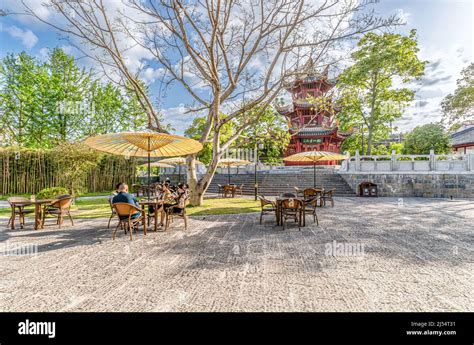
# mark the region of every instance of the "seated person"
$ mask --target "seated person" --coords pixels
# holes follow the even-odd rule
[[[119,192],[119,190],[120,186],[124,183],[120,182],[116,184],[115,189],[111,194],[109,198],[110,202],[112,202],[113,197],[115,197]]]
[[[179,196],[171,190],[169,184],[165,183],[163,186],[162,195],[163,205],[160,210],[161,214],[160,215],[160,222],[159,226],[163,226],[164,220],[166,215],[166,211],[168,208],[177,204],[177,199]]]
[[[176,193],[180,198],[184,196],[187,200],[189,194],[187,184],[181,183],[179,183],[177,187]]]
[[[166,183],[162,184],[164,185],[160,184],[158,186],[156,195],[156,199],[162,200],[164,193],[165,188],[166,186],[169,190],[169,185]],[[153,216],[155,211],[155,206],[153,205],[149,205],[148,208],[148,212],[150,216]]]
[[[126,203],[139,207],[138,201],[137,200],[132,194],[128,193],[128,185],[122,182],[118,188],[118,193],[112,198],[112,202],[113,204],[118,203]],[[134,219],[138,218],[141,214],[141,213],[142,212],[138,211],[136,213],[132,214],[131,218]],[[126,219],[129,217],[127,216],[121,216],[120,219]]]

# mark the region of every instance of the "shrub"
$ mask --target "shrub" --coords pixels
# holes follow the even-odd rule
[[[61,195],[69,194],[69,192],[66,188],[62,187],[52,187],[50,188],[46,188],[37,193],[36,196],[37,199],[51,199]]]

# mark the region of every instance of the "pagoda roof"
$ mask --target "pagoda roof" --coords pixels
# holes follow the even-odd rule
[[[276,108],[277,112],[284,116],[286,116],[293,112],[294,111],[292,103],[287,105],[277,106]]]
[[[469,125],[460,129],[456,132],[452,134],[451,135],[451,144],[454,145],[460,145],[474,142],[474,125]]]
[[[326,128],[321,126],[318,126],[314,127],[304,127],[300,129],[296,128],[296,129],[292,128],[291,130],[298,133],[296,134],[299,136],[303,136],[324,135],[330,135],[337,132],[338,127]]]
[[[296,135],[301,137],[308,136],[314,136],[329,135],[336,134],[338,138],[343,139],[347,138],[348,136],[352,135],[352,131],[340,131],[337,126],[336,126],[329,128],[322,126],[317,126],[313,127],[304,127],[300,129],[296,128],[291,128],[290,131],[297,132]]]
[[[295,105],[299,107],[305,108],[309,108],[314,107],[314,104],[313,104],[309,102],[305,99],[296,99],[294,102]]]
[[[327,65],[322,72],[315,65],[313,59],[309,58],[307,62],[293,74],[296,76],[294,80],[285,84],[285,88],[290,91],[302,84],[307,83],[315,82],[319,81],[329,86],[335,86],[337,79],[331,79],[328,77],[329,69],[329,65]]]

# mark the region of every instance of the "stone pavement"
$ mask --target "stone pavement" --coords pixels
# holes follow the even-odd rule
[[[139,232],[131,242],[122,232],[114,242],[105,219],[81,220],[72,228],[66,219],[64,229],[58,230],[51,219],[44,230],[33,231],[31,221],[24,230],[9,231],[3,218],[0,225],[0,311],[474,311],[474,258],[473,254],[474,232],[474,200],[461,200],[374,198],[337,198],[336,207],[319,209],[320,226],[316,226],[308,215],[307,226],[300,231],[293,225],[284,231],[275,225],[272,217],[267,215],[264,225],[258,225],[258,214],[191,217],[187,233],[182,229],[182,220],[176,220],[169,232],[149,232],[146,237]],[[29,246],[38,250],[38,255],[12,256],[12,251],[19,246]]]

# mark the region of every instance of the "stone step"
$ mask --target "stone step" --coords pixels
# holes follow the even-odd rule
[[[312,173],[287,174],[281,173],[276,174],[261,174],[257,175],[257,182],[259,186],[258,194],[271,196],[278,195],[283,192],[290,192],[294,190],[293,187],[297,186],[301,189],[313,187],[314,181],[314,177]],[[316,176],[316,185],[324,187],[326,189],[335,189],[335,196],[355,196],[354,192],[342,177],[336,173],[324,173],[322,174],[318,172]],[[243,184],[243,195],[254,195],[254,190],[255,176],[250,174],[231,174],[230,178],[231,183],[239,185]],[[223,185],[228,183],[228,175],[224,174],[216,174],[208,189],[209,192],[217,193],[218,189],[218,184]]]

